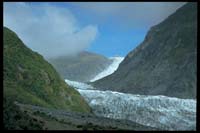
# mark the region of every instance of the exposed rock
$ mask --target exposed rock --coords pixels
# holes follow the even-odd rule
[[[159,24],[151,28],[144,40],[140,45],[128,54],[119,66],[119,68],[112,74],[91,84],[95,85],[94,86],[103,90],[110,90],[123,92],[128,93],[146,95],[163,95],[172,97],[187,98],[196,98],[196,88],[197,64],[197,55],[196,57],[197,49],[197,4],[193,2],[188,2],[165,20]]]
[[[157,128],[149,127],[151,126],[146,126],[127,120],[117,120],[103,117],[97,116],[93,114],[85,113],[72,112],[67,110],[51,109],[38,106],[29,105],[25,104],[18,103],[15,105],[18,105],[21,109],[22,110],[29,110],[33,114],[37,116],[39,114],[43,114],[43,116],[50,116],[51,118],[56,120],[61,125],[63,124],[68,125],[67,130],[73,129],[73,131],[75,126],[76,128],[74,129],[83,130],[134,130],[139,131],[154,130],[158,130]],[[55,130],[54,126],[50,128],[53,130]],[[59,130],[65,130],[61,128],[60,128]]]

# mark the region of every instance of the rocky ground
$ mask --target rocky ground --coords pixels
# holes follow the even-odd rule
[[[23,104],[16,102],[15,104],[19,106],[22,111],[27,114],[34,118],[34,120],[44,124],[43,129],[50,130],[158,130],[158,129],[141,125],[130,121],[124,120],[117,120],[101,117],[95,116],[94,114],[82,113],[72,112],[64,110],[52,109],[36,106],[31,105]]]

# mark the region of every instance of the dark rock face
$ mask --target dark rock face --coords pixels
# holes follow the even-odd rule
[[[94,86],[101,88],[117,91],[126,92],[135,94],[156,95],[164,95],[173,97],[184,98],[196,98],[196,84],[197,68],[196,64],[197,44],[197,4],[195,3],[189,2],[179,9],[165,20],[159,24],[151,28],[146,37],[144,41],[135,49],[128,54],[120,65],[117,71],[113,73],[113,74],[95,82],[94,81]]]
[[[91,80],[93,78],[99,73],[101,72],[106,68],[113,62],[104,56],[89,52],[84,51],[74,56],[67,56],[59,57],[48,59],[48,60],[55,68],[58,72],[63,78],[64,79],[68,79],[76,81],[86,82]]]

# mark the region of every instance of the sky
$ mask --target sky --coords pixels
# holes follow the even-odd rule
[[[186,3],[184,2],[4,2],[3,25],[9,28],[15,32],[29,48],[41,54],[46,58],[68,55],[74,55],[82,51],[88,51],[106,56],[106,57],[121,56],[125,56],[143,41],[150,27],[155,25],[161,22],[183,5]]]

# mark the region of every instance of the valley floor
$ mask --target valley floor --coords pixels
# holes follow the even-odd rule
[[[96,116],[93,114],[80,113],[76,112],[72,112],[64,110],[55,109],[51,109],[38,106],[28,105],[29,104],[14,103],[19,106],[22,111],[27,114],[34,118],[34,120],[44,124],[43,129],[46,130],[156,130],[156,128],[145,126],[132,122],[125,120],[117,120],[101,117]]]

